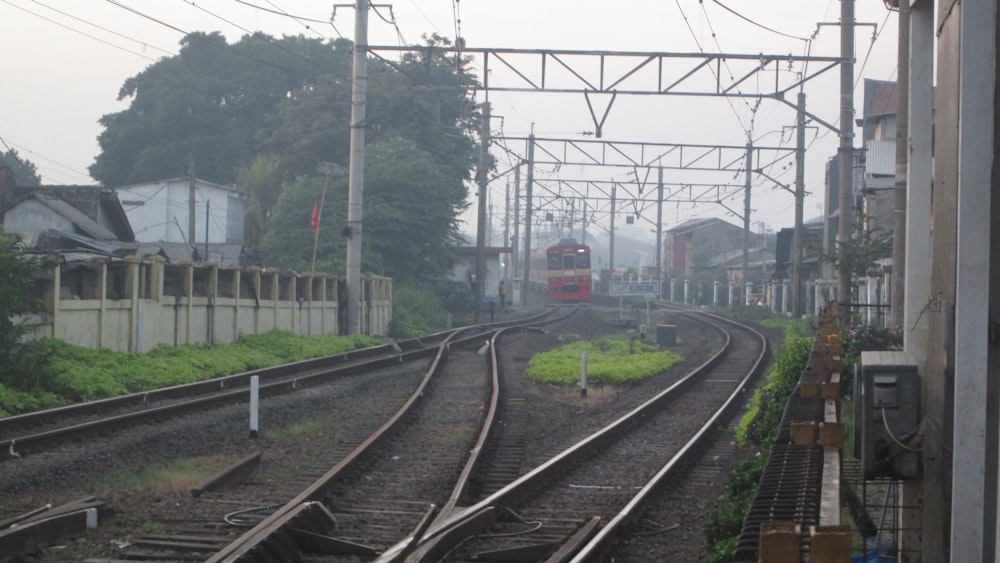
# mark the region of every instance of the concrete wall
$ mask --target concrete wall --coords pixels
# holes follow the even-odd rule
[[[125,352],[146,352],[160,345],[221,344],[234,342],[241,333],[261,334],[278,328],[306,336],[341,334],[341,298],[346,295],[342,279],[323,276],[293,276],[259,268],[239,269],[221,269],[215,265],[167,264],[159,261],[141,262],[131,259],[124,261],[61,264],[53,268],[51,278],[42,290],[47,305],[44,313],[30,316],[27,321],[33,337],[51,337],[89,348],[104,348]],[[364,278],[362,332],[371,335],[387,335],[392,314],[392,284],[389,278]]]

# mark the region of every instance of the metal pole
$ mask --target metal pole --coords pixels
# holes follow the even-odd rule
[[[515,278],[519,277],[519,263],[520,212],[520,174],[521,162],[514,169],[515,177],[514,182],[515,186],[514,197],[514,216],[513,223],[512,252],[513,274]]]
[[[794,318],[800,318],[802,314],[802,278],[803,256],[803,222],[805,189],[804,185],[805,147],[805,118],[806,96],[801,90],[798,94],[797,117],[797,143],[795,157],[796,168],[795,185],[795,222],[793,236],[792,295],[792,305],[791,310]],[[787,310],[787,306],[783,303],[783,308]]]
[[[191,247],[192,255],[197,243],[196,234],[196,185],[194,167],[194,156],[189,154],[188,171],[189,187],[188,202],[189,210],[189,215],[187,239]]]
[[[615,240],[615,216],[616,198],[617,182],[612,187],[610,206],[610,222],[609,245],[609,261],[608,265],[609,277],[609,282],[613,282],[614,276],[614,262]]]
[[[503,242],[501,246],[506,246],[510,245],[510,220],[511,198],[511,187],[509,181],[505,188],[505,208],[503,236]],[[502,275],[503,279],[509,279],[510,273],[511,259],[509,258],[504,261],[503,273]]]
[[[352,107],[350,123],[349,186],[346,238],[347,334],[356,334],[360,333],[361,311],[360,301],[361,293],[362,211],[364,177],[366,122],[367,60],[367,34],[368,0],[355,0],[355,40],[353,56]]]
[[[315,268],[319,234],[322,222],[322,215],[325,202],[325,195],[327,191],[330,177],[330,166],[324,166],[325,176],[324,186],[321,194],[321,198],[317,210],[317,217],[316,228],[314,232],[314,246],[312,256],[310,272],[315,273]]]
[[[525,218],[524,267],[524,271],[521,295],[521,305],[527,305],[527,290],[530,279],[531,242],[532,220],[532,202],[533,180],[534,151],[535,145],[533,132],[528,139],[528,151],[526,185]]]
[[[486,216],[488,196],[488,184],[487,171],[489,164],[490,106],[489,102],[483,102],[482,107],[480,138],[480,151],[479,162],[477,167],[478,201],[477,239],[476,248],[476,277],[474,289],[476,302],[474,312],[474,322],[479,324],[486,282],[485,246],[486,232]]]
[[[663,290],[662,283],[663,276],[662,249],[663,236],[662,232],[663,228],[663,192],[664,188],[663,183],[663,169],[661,165],[658,169],[658,190],[657,201],[656,246],[657,290],[657,298],[662,298],[662,294]]]
[[[854,0],[841,0],[841,55],[842,59],[840,76],[841,96],[839,162],[839,198],[837,243],[838,241],[838,256],[845,252],[850,242],[853,229],[853,166],[854,160],[853,137],[853,92],[855,7]],[[841,261],[838,276],[838,298],[840,310],[840,325],[842,334],[846,334],[850,323],[851,311],[851,273],[845,263]]]
[[[203,262],[209,262],[209,237],[210,215],[210,201],[206,197],[205,235],[205,254],[203,258]]]
[[[895,174],[893,215],[894,219],[893,233],[891,291],[889,329],[902,330],[905,313],[905,281],[907,183],[909,125],[908,118],[909,109],[910,21],[910,0],[901,0],[899,4],[898,18],[898,62],[896,127]]]
[[[744,283],[748,283],[749,254],[750,238],[751,188],[751,176],[753,167],[752,162],[752,139],[748,136],[746,155],[745,187],[744,200],[743,227],[742,262],[742,279]]]

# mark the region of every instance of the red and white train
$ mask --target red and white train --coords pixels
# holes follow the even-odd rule
[[[546,279],[549,296],[553,299],[566,301],[587,299],[590,295],[592,290],[591,252],[587,245],[578,243],[574,238],[563,238],[556,244],[546,248]]]

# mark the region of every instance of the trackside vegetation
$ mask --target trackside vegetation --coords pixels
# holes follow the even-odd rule
[[[745,515],[753,499],[763,469],[766,463],[787,402],[808,362],[813,340],[812,336],[799,336],[808,333],[808,323],[775,320],[776,324],[773,328],[784,325],[785,335],[774,363],[768,374],[765,382],[755,393],[746,412],[736,430],[736,440],[741,446],[754,448],[756,452],[754,456],[737,464],[731,474],[706,526],[706,537],[709,553],[706,563],[724,563],[732,561],[732,557]]]
[[[588,352],[588,381],[595,383],[621,383],[651,376],[667,369],[676,363],[682,361],[682,357],[670,351],[661,351],[655,346],[637,339],[615,338],[603,338],[595,340],[582,340],[571,343],[549,352],[534,355],[529,362],[527,376],[540,382],[560,384],[573,384],[580,380],[582,352]]]
[[[261,335],[244,335],[231,345],[188,345],[177,347],[161,346],[146,354],[125,353],[79,347],[58,340],[46,339],[23,345],[22,352],[34,358],[37,369],[27,373],[5,374],[0,381],[0,416],[9,415],[84,401],[116,396],[202,380],[377,345],[380,341],[365,335],[302,337],[286,331],[274,331]]]

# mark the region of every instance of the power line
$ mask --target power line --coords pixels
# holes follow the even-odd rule
[[[6,4],[42,19],[51,23],[109,46],[123,51],[133,55],[153,61],[157,60],[142,53],[136,52],[112,43],[71,27],[23,7],[14,4],[7,0],[0,0]]]
[[[884,29],[889,18],[893,12],[891,11],[887,11],[886,16],[881,25],[881,29],[878,28],[873,32],[872,39],[860,68],[858,72],[858,76],[854,84],[854,88],[856,89],[862,78],[864,70],[868,62],[874,46]]]
[[[32,0],[32,2],[62,15],[104,31],[146,47],[154,49],[169,55],[175,55],[175,53],[169,50],[160,48],[138,39],[125,35],[114,30],[94,23],[64,11],[43,3],[38,0]]]
[[[675,0],[675,3],[696,45],[701,53],[705,53],[705,51],[697,37],[697,35],[693,29],[689,20],[679,0]],[[742,129],[749,135],[749,131],[731,100],[730,100],[729,96],[725,96],[726,101],[733,111]],[[710,71],[717,81],[718,77],[713,69],[709,67]]]
[[[809,39],[788,34],[774,29],[758,22],[740,13],[725,5],[719,0],[713,0],[715,4],[739,18],[759,28],[784,37],[803,41],[807,41]]]
[[[22,166],[27,167],[26,163],[15,155],[11,145],[21,150],[25,153],[32,156],[33,158],[42,160],[56,165],[62,168],[69,173],[87,179],[87,181],[93,181],[88,175],[82,174],[78,169],[42,155],[21,144],[12,141],[9,143],[0,136],[0,144],[7,148],[7,152]],[[46,178],[40,172],[39,177]]]

